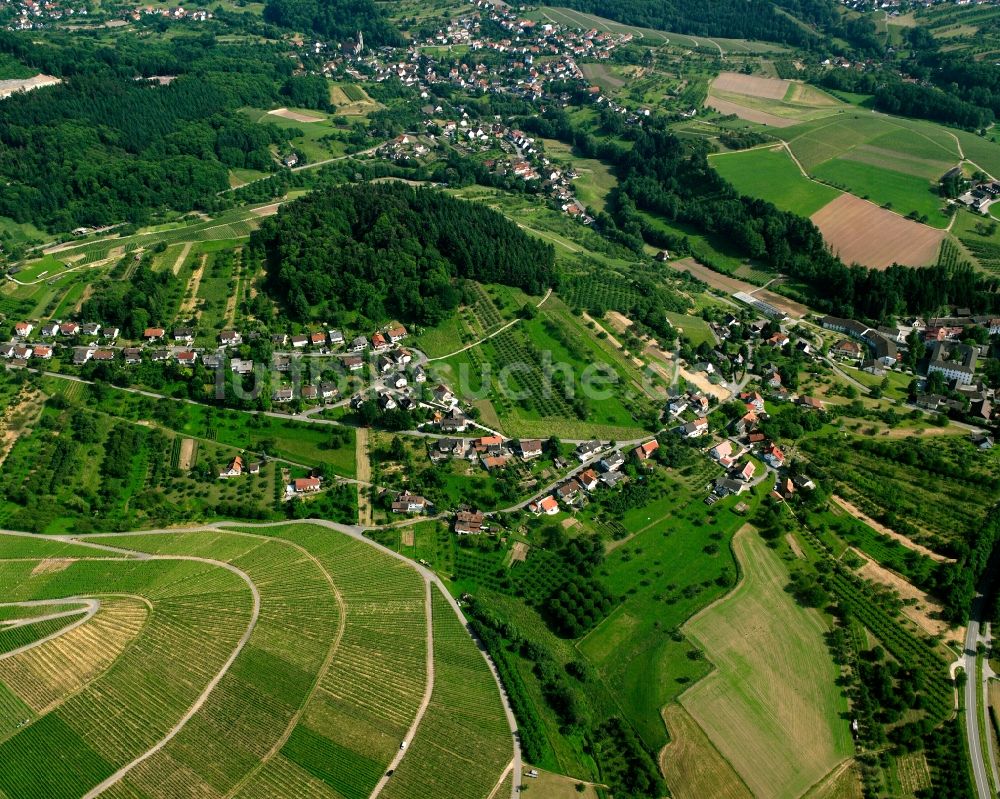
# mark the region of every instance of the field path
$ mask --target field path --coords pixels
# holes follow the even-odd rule
[[[32,617],[19,622],[7,625],[4,629],[8,630],[20,626],[82,614],[81,618],[49,635],[12,650],[0,654],[0,660],[8,659],[54,639],[80,626],[90,620],[97,613],[101,606],[100,600],[91,598],[77,597],[7,603],[0,603],[4,607],[35,607],[47,605],[56,605],[63,606],[70,603],[79,603],[83,606],[76,609]]]
[[[172,271],[175,276],[178,275],[193,246],[193,242],[189,241],[184,244],[181,251],[173,264]]]
[[[190,297],[185,299],[180,308],[178,314],[180,318],[187,318],[193,315],[199,317],[200,313],[196,312],[198,300],[198,293],[203,275],[206,268],[207,254],[202,254],[199,265],[192,273],[188,286],[190,293]]]
[[[371,467],[368,452],[368,428],[360,427],[356,429],[356,474],[358,498],[359,524],[369,526],[373,524],[372,509],[367,492],[367,487],[371,479]]]
[[[432,607],[431,581],[425,574],[424,578],[425,590],[426,647],[426,677],[424,694],[413,721],[406,734],[404,741],[409,745],[416,734],[431,700],[434,686],[435,671],[433,654],[434,650]],[[400,748],[397,752],[379,781],[368,798],[376,799],[389,781],[388,772],[395,770],[409,749]],[[507,774],[509,767],[501,777],[501,781]]]

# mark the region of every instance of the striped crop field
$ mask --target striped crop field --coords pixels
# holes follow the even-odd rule
[[[381,796],[489,797],[513,756],[512,740],[493,673],[450,603],[407,562],[336,530],[307,523],[275,527],[83,536],[70,541],[0,533],[0,584],[13,587],[0,602],[0,799],[235,797],[250,799],[368,799],[409,736],[413,741]],[[475,721],[473,739],[465,730]]]

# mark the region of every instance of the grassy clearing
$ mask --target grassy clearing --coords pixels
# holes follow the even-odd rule
[[[342,130],[331,121],[327,115],[307,109],[288,109],[292,112],[315,118],[314,122],[303,122],[275,115],[263,109],[245,108],[240,111],[257,123],[274,125],[285,130],[293,129],[302,132],[291,140],[292,145],[306,156],[307,162],[316,162],[345,154],[345,144],[335,137]]]
[[[711,160],[712,167],[737,188],[741,193],[770,201],[778,207],[808,217],[840,195],[837,190],[810,180],[803,176],[784,148],[777,147],[716,155]],[[767,179],[761,180],[765,174]]]
[[[702,343],[715,344],[715,337],[707,323],[699,317],[667,311],[666,316],[673,325],[683,330],[683,334],[696,346]]]
[[[848,707],[835,683],[838,670],[825,654],[823,635],[827,627],[816,612],[799,608],[784,590],[788,575],[775,554],[749,529],[734,539],[734,548],[742,566],[744,579],[731,595],[685,624],[685,633],[698,642],[717,670],[685,693],[680,700],[758,797],[801,795],[854,750],[846,721],[839,717]]]
[[[637,728],[647,745],[656,750],[668,742],[660,711],[694,681],[704,677],[710,669],[704,659],[692,657],[693,647],[679,630],[682,623],[702,607],[723,595],[735,577],[735,565],[727,542],[742,520],[731,511],[732,499],[709,507],[702,503],[704,487],[717,470],[708,462],[691,467],[687,474],[666,473],[654,489],[654,498],[649,504],[629,511],[619,520],[630,536],[609,553],[600,574],[612,592],[626,599],[601,625],[578,643],[579,650],[598,669],[622,709]],[[670,568],[671,563],[685,563],[683,571]],[[577,516],[586,523],[590,517],[586,510]]]

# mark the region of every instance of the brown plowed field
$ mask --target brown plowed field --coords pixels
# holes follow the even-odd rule
[[[872,203],[849,194],[843,194],[812,215],[811,219],[820,230],[831,249],[845,263],[857,263],[881,270],[895,263],[910,266],[927,266],[936,263],[941,243],[946,234],[944,230],[933,228],[904,218]]]

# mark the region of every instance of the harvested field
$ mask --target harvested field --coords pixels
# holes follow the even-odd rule
[[[714,96],[710,93],[706,100],[705,105],[714,109],[723,114],[732,114],[744,120],[779,128],[790,127],[798,123],[799,120],[782,117],[757,109],[752,109],[734,102]]]
[[[527,543],[518,541],[514,543],[511,553],[511,563],[516,562],[522,562],[526,561],[529,550],[529,546]]]
[[[605,315],[611,325],[618,333],[622,333],[630,327],[634,322],[619,312],[615,311],[610,311]]]
[[[402,530],[401,535],[401,545],[407,547],[413,547],[415,544],[415,533],[411,526]]]
[[[935,264],[945,232],[901,217],[872,203],[849,194],[843,194],[813,215],[811,219],[820,230],[831,249],[846,263],[857,263],[882,270],[895,263],[911,266],[925,266]]]
[[[733,592],[693,617],[683,628],[717,669],[683,694],[679,700],[758,799],[778,799],[802,794],[853,753],[853,742],[845,719],[840,716],[848,707],[835,682],[840,669],[825,654],[823,637],[828,627],[818,612],[799,607],[785,590],[789,574],[779,559],[749,525],[742,528],[733,540],[733,549],[745,576]]]
[[[863,522],[876,531],[897,541],[902,545],[920,554],[939,562],[954,562],[954,559],[941,555],[926,547],[910,539],[878,522],[867,515],[851,502],[838,495],[832,494],[831,500],[855,518]]]
[[[326,121],[322,115],[318,116],[290,110],[283,107],[268,112],[268,114],[297,122],[312,123]]]
[[[194,270],[189,280],[187,288],[187,295],[180,308],[179,315],[180,318],[188,318],[194,316],[200,316],[200,312],[195,313],[199,303],[198,293],[202,278],[206,268],[207,256],[202,254],[198,265]]]
[[[178,468],[182,471],[189,471],[194,464],[194,459],[196,451],[196,446],[197,442],[191,438],[185,438],[181,444],[178,462]]]
[[[793,533],[789,532],[786,536],[786,540],[791,550],[798,559],[805,559],[805,555],[798,541]]]
[[[915,600],[917,604],[906,604],[903,608],[903,614],[931,636],[946,633],[950,627],[940,619],[942,606],[901,576],[879,564],[852,546],[851,551],[859,558],[865,561],[865,565],[857,571],[861,576],[874,582],[891,588],[904,600]]]
[[[32,570],[31,576],[36,576],[40,574],[45,574],[56,573],[65,570],[74,562],[72,558],[50,558],[39,561],[38,565]]]
[[[552,799],[597,799],[598,794],[592,786],[569,777],[538,769],[538,778],[526,778],[521,781],[530,789],[530,794]],[[510,791],[508,786],[505,791],[492,794],[499,799],[505,799],[510,796]],[[577,784],[582,784],[585,788],[581,791],[577,789]],[[526,774],[529,768],[526,764],[524,772]]]
[[[734,72],[721,72],[711,85],[713,90],[732,92],[760,98],[780,100],[784,99],[792,83],[789,81]]]
[[[829,774],[819,783],[810,790],[804,799],[863,799],[862,789],[860,777],[856,763],[852,760],[844,763]],[[921,760],[924,755],[920,754]]]
[[[251,209],[251,213],[257,216],[262,217],[271,216],[277,214],[282,202],[271,203],[271,204]]]
[[[702,799],[707,796],[716,799],[751,799],[752,794],[728,761],[723,757],[691,716],[680,705],[672,704],[663,710],[663,717],[672,741],[660,752],[660,764],[672,796],[678,799]]]

